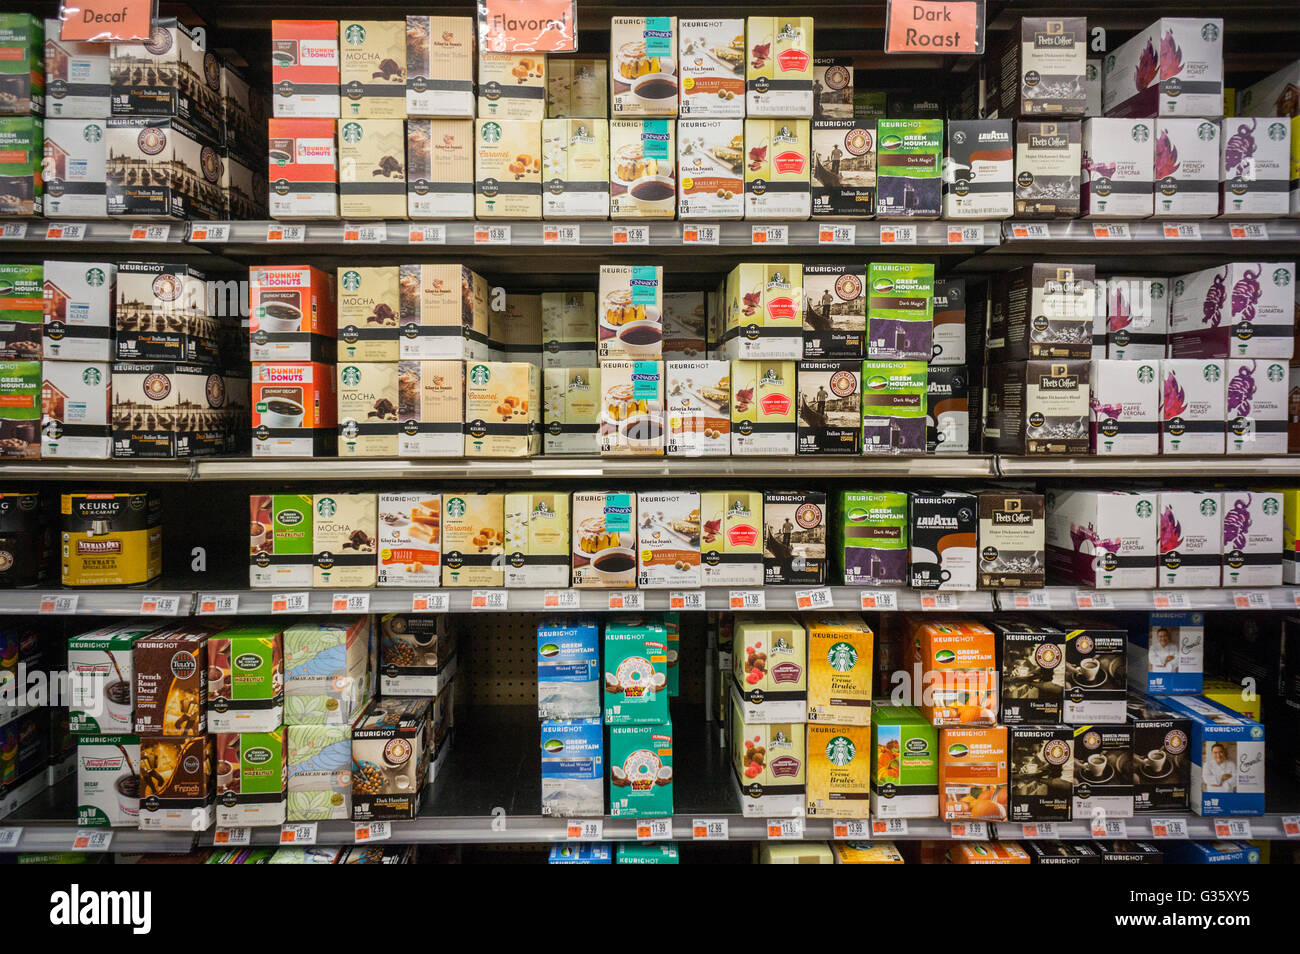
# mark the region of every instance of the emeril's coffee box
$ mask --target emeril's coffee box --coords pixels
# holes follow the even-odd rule
[[[923,492],[909,494],[909,584],[911,588],[953,591],[974,590],[977,585],[977,498],[972,494],[961,492]]]
[[[1071,728],[1063,725],[1012,725],[1007,727],[1010,794],[1008,817],[1011,822],[1048,822],[1069,821],[1072,816],[1074,782],[1075,778]]]
[[[1034,360],[989,366],[988,371],[985,450],[1025,455],[1083,455],[1088,453],[1090,410],[1089,361]]]
[[[1021,17],[1018,31],[1013,30],[1001,53],[998,108],[998,114],[1005,117],[1029,117],[1048,116],[1067,117],[1084,115],[1087,103],[1085,79],[1087,49],[1087,22],[1085,17],[1063,17],[1055,18]]]
[[[1180,812],[1188,809],[1191,780],[1191,719],[1163,708],[1158,699],[1133,691],[1127,698],[1127,719],[1133,730],[1133,753],[1131,773],[1134,785],[1134,808],[1137,813],[1171,810]]]
[[[943,204],[945,217],[955,219],[1000,219],[1012,216],[1014,201],[1014,146],[1011,120],[970,120],[947,122],[947,145],[944,164],[944,191]]]
[[[1037,358],[1087,359],[1091,357],[1094,319],[1104,305],[1099,301],[1095,265],[1039,263],[1013,269],[999,276],[994,282],[987,340],[988,361],[992,363]]]
[[[978,584],[980,589],[1019,588],[1040,588],[1044,585],[1045,545],[1044,496],[1031,493],[1003,491],[986,491],[978,495],[979,530],[978,534],[979,560]]]

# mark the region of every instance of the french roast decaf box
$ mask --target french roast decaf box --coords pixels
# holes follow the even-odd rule
[[[303,362],[253,362],[252,367],[251,396],[252,453],[254,457],[331,457],[337,449],[337,376],[333,365]]]
[[[273,117],[319,118],[337,119],[340,115],[338,23],[333,20],[272,20],[271,75],[273,94]]]
[[[358,267],[345,266],[338,269],[337,277],[338,305],[338,357],[340,361],[362,361],[381,362],[396,361],[399,356],[401,293],[400,271],[398,266]]]
[[[570,578],[570,507],[568,493],[507,493],[504,498],[505,586],[510,587],[568,587]]]
[[[117,266],[107,262],[46,261],[43,268],[43,336],[41,353],[46,360],[109,361],[113,359],[113,318],[116,293]]]
[[[914,589],[975,590],[977,585],[977,541],[978,523],[977,498],[972,494],[954,491],[944,493],[922,492],[908,494],[909,520],[909,586]]]
[[[398,421],[399,389],[398,383],[399,365],[391,362],[349,362],[338,364],[338,452],[341,457],[391,457],[397,455],[399,425]]]
[[[152,20],[151,36],[146,40],[113,41],[110,53],[110,77],[113,117],[144,117],[149,124],[162,117],[176,117],[200,129],[204,137],[219,143],[223,135],[223,123],[219,59],[196,30],[175,17]]]
[[[253,362],[274,361],[284,362],[333,361],[336,353],[337,309],[334,276],[311,266],[265,266],[251,268],[249,278],[249,315],[250,357]]]
[[[866,315],[865,273],[860,265],[842,264],[805,264],[803,268],[803,358],[808,359],[865,358]]]
[[[529,457],[541,451],[541,372],[537,365],[527,362],[470,362],[465,368],[464,455],[468,457]]]
[[[1000,219],[1012,216],[1014,200],[1014,146],[1012,121],[1004,120],[951,121],[947,123],[947,148],[944,165],[944,216],[953,219]]]
[[[504,586],[504,494],[480,493],[443,493],[442,498],[442,585],[447,586]]]
[[[823,492],[765,492],[763,504],[764,548],[764,583],[768,585],[823,585],[826,581],[826,564],[827,498]]]
[[[1019,588],[1041,588],[1044,584],[1045,552],[1045,528],[1044,497],[1038,494],[1019,492],[986,491],[978,494],[979,530],[979,589]]]
[[[814,114],[814,72],[813,49],[814,25],[812,17],[748,16],[746,22],[746,41],[748,48],[746,71],[746,107],[749,116],[810,117]]]
[[[219,148],[198,128],[177,117],[116,117],[105,121],[105,139],[107,151],[107,209],[109,215],[136,218],[217,219],[223,216],[221,184],[222,162]]]
[[[471,119],[411,119],[406,122],[407,192],[407,213],[411,219],[468,219],[474,216],[474,125]]]
[[[207,730],[208,663],[207,651],[208,629],[186,624],[177,624],[136,640],[132,650],[135,673],[135,732],[140,735],[181,737],[202,734]]]
[[[474,118],[474,22],[470,17],[409,16],[405,17],[406,53],[405,101],[407,117],[455,117]]]
[[[284,712],[284,672],[282,627],[263,623],[222,629],[208,639],[208,659],[207,714],[210,732],[272,732],[282,725]]]
[[[139,770],[139,827],[143,830],[174,830],[192,832],[209,828],[214,820],[215,798],[215,756],[214,737],[206,734],[192,734],[183,736],[141,735]]]
[[[0,549],[8,554],[7,559],[0,561],[0,588],[24,587],[43,582],[50,573],[55,549],[56,523],[53,517],[52,499],[36,493],[20,492],[0,493]]]
[[[115,322],[116,359],[124,361],[192,362],[215,365],[219,363],[220,319],[207,316],[207,290],[204,274],[187,265],[150,262],[121,262],[117,271]]]
[[[407,213],[407,186],[405,161],[407,144],[404,121],[397,119],[345,119],[339,121],[338,138],[339,180],[339,212],[344,218],[365,219],[403,219]]]
[[[312,496],[300,494],[250,494],[250,588],[305,588],[311,586],[315,554],[312,531],[313,525]]]
[[[1162,707],[1159,699],[1133,691],[1127,698],[1127,719],[1133,730],[1133,753],[1130,771],[1134,786],[1134,808],[1137,813],[1171,810],[1179,812],[1188,810],[1191,784],[1191,720]]]
[[[66,586],[128,586],[148,583],[161,575],[162,507],[160,496],[149,493],[64,493],[60,497],[61,582]]]
[[[1016,123],[1015,169],[1016,173],[1014,215],[1018,218],[1076,218],[1080,213],[1081,193],[1082,123],[1077,121],[1049,122],[1033,122],[1021,120]]]
[[[811,214],[811,128],[808,119],[750,119],[745,120],[745,217],[749,219],[805,219]]]
[[[1042,116],[1073,117],[1084,116],[1087,107],[1086,64],[1088,49],[1087,22],[1085,17],[1022,17],[1002,51],[998,111],[1001,116],[1013,118]]]
[[[1054,822],[1069,821],[1072,815],[1074,782],[1073,733],[1070,727],[1062,725],[1007,725],[1010,796],[1008,819],[1013,822]]]
[[[47,119],[44,124],[45,190],[45,214],[52,218],[66,218],[77,216],[101,218],[107,215],[106,166],[108,152],[105,137],[105,119]]]
[[[875,212],[877,181],[876,130],[874,122],[846,119],[814,119],[811,125],[811,160],[812,196],[811,214],[815,218],[872,218]]]
[[[367,588],[376,585],[377,503],[374,493],[314,494],[312,536],[316,554],[312,585],[316,587]]]
[[[531,52],[515,53],[482,51],[478,61],[478,117],[485,118],[538,122],[545,118],[545,99],[547,59],[545,55]]]
[[[1025,455],[1082,455],[1088,453],[1090,420],[1089,362],[1033,360],[992,365],[988,369],[989,406],[984,431],[986,439],[997,451]]]
[[[343,20],[338,23],[340,100],[341,116],[345,118],[399,120],[406,117],[406,25],[404,20],[378,21]]]
[[[439,495],[420,492],[379,493],[378,500],[378,586],[438,586],[441,578],[441,499]]]
[[[609,123],[602,119],[547,119],[542,121],[542,214],[545,219],[585,218],[604,219],[609,217]]]
[[[601,402],[600,368],[559,367],[543,369],[543,449],[545,454],[591,456],[599,454],[600,443],[598,434]]]
[[[47,361],[43,363],[41,426],[41,457],[52,458],[108,459],[111,451],[111,431],[109,420],[111,397],[109,363]]]
[[[1030,619],[1011,617],[991,621],[992,630],[997,634],[1001,674],[1001,698],[1000,721],[1010,726],[1025,724],[1041,724],[1054,725],[1062,723],[1066,677],[1066,634],[1059,628]]]
[[[851,360],[838,361],[803,361],[798,364],[796,452],[800,454],[857,455],[861,453],[862,419],[862,363]]]
[[[333,218],[338,215],[339,174],[336,149],[336,120],[316,118],[274,119],[269,120],[269,151],[268,158],[269,214],[274,218],[298,219],[303,218]]]
[[[741,119],[692,119],[678,121],[678,212],[681,219],[699,218],[738,219],[743,217],[745,206],[743,173],[745,166],[744,123]]]
[[[572,497],[572,586],[577,587],[635,588],[638,558],[636,547],[637,530],[636,511],[637,495],[633,493],[611,492],[575,492]]]
[[[701,558],[703,584],[711,586],[759,586],[763,585],[764,571],[762,530],[763,524],[763,493],[750,491],[706,491],[701,494]]]
[[[1108,818],[1128,818],[1134,815],[1134,786],[1132,775],[1126,771],[1133,758],[1135,729],[1130,723],[1117,725],[1075,726],[1073,732],[1074,789],[1072,803],[1073,816],[1078,819],[1092,819],[1099,813]]]
[[[41,456],[42,362],[36,361],[0,361],[0,458],[37,458]]]
[[[542,214],[542,123],[538,121],[479,118],[475,123],[475,216],[480,219],[491,218],[540,219]]]

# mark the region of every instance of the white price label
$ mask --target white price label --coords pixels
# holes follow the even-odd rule
[[[1257,610],[1268,610],[1272,609],[1271,597],[1268,591],[1262,590],[1252,590],[1250,591],[1234,591],[1233,596],[1234,607],[1238,609]]]
[[[178,615],[180,607],[180,597],[176,595],[146,595],[142,597],[139,612],[143,615],[153,615],[174,616]]]
[[[348,243],[385,243],[388,237],[386,223],[380,222],[376,223],[344,223],[343,230],[343,242]]]
[[[1110,594],[1095,592],[1086,592],[1080,591],[1075,594],[1076,608],[1082,610],[1105,609],[1114,609],[1114,603]]]
[[[1098,839],[1104,839],[1127,840],[1129,836],[1125,819],[1107,819],[1100,815],[1091,822],[1090,831],[1092,837]]]
[[[39,612],[43,615],[71,615],[77,612],[79,598],[78,594],[57,594],[42,596],[39,605]]]
[[[763,590],[730,590],[729,595],[728,608],[734,611],[738,610],[749,611],[765,611],[765,595]]]
[[[1051,238],[1051,233],[1047,223],[1012,223],[1010,229],[1012,239],[1046,240]]]
[[[172,226],[164,224],[137,224],[132,226],[129,236],[129,241],[138,241],[164,243],[169,240]]]
[[[114,832],[110,830],[97,830],[93,831],[79,832],[74,836],[70,849],[75,852],[105,852],[109,850]]]
[[[957,609],[957,601],[954,593],[934,592],[932,593],[923,593],[920,597],[920,606],[923,611],[945,611]]]
[[[1199,223],[1193,222],[1164,222],[1162,229],[1163,237],[1168,240],[1200,240],[1201,234]]]
[[[989,837],[988,822],[952,822],[950,826],[951,838],[958,840],[985,840]]]
[[[1249,223],[1230,223],[1229,228],[1230,238],[1236,240],[1268,240],[1269,236],[1266,225],[1261,222],[1251,222]]]
[[[1254,837],[1251,823],[1249,819],[1241,818],[1219,818],[1214,821],[1215,836],[1220,839],[1235,839],[1250,840]]]
[[[392,829],[392,824],[388,822],[371,821],[363,823],[356,823],[354,830],[354,842],[358,844],[391,839]]]
[[[1300,838],[1300,815],[1283,815],[1281,821],[1281,826],[1285,837],[1289,839]]]
[[[270,243],[303,243],[306,238],[306,226],[301,224],[275,223],[268,223],[266,241]]]
[[[189,242],[223,243],[229,240],[231,226],[227,223],[204,223],[196,222],[191,225]]]
[[[888,590],[867,590],[860,592],[860,609],[865,610],[896,611],[898,607],[896,592]]]
[[[309,611],[310,605],[310,594],[306,592],[294,592],[296,593],[272,594],[271,609],[272,614],[289,613],[304,613]]]
[[[800,817],[792,817],[790,818],[776,818],[768,819],[766,823],[766,832],[768,840],[797,840],[802,838],[804,833],[804,819]]]
[[[1176,817],[1150,817],[1151,837],[1155,839],[1185,839],[1190,838],[1185,819]]]
[[[1173,591],[1171,592],[1158,592],[1153,595],[1153,606],[1157,609],[1180,610],[1189,608],[1189,603],[1186,593]]]
[[[0,850],[12,850],[16,849],[20,841],[23,831],[23,827],[6,827],[0,829]]]
[[[665,818],[641,819],[636,824],[636,839],[643,841],[672,840],[672,820],[669,816]]]
[[[0,239],[13,240],[22,240],[26,238],[27,232],[27,223],[23,222],[11,222],[0,225]]]
[[[1127,223],[1096,223],[1092,225],[1093,238],[1104,240],[1115,239],[1126,240],[1131,238],[1130,228]]]
[[[542,240],[544,245],[581,245],[580,232],[580,226],[576,224],[545,224],[542,231]]]
[[[570,819],[566,826],[566,839],[570,841],[599,841],[603,839],[603,819],[597,818],[593,819]]]
[[[1050,596],[1046,590],[1034,590],[1026,592],[1018,592],[1013,595],[1013,604],[1015,609],[1046,610],[1051,608]]]
[[[682,242],[686,245],[711,245],[715,246],[719,244],[720,228],[715,224],[704,224],[684,223],[682,227]]]
[[[699,841],[724,841],[729,839],[729,821],[725,818],[692,818],[692,839]]]
[[[46,232],[46,240],[79,241],[85,239],[87,227],[84,223],[49,223]]]
[[[544,609],[549,610],[576,610],[580,608],[580,595],[577,590],[569,589],[551,590],[544,591],[543,601]]]
[[[622,592],[610,593],[608,599],[608,609],[612,611],[641,611],[643,607],[643,597],[639,591]]]
[[[449,611],[450,605],[450,593],[432,591],[412,594],[412,612],[419,613],[440,613]]]
[[[616,246],[625,246],[634,245],[643,246],[649,244],[649,228],[643,225],[633,226],[619,226],[612,226],[611,235],[611,243]]]
[[[1292,598],[1294,603],[1297,608],[1300,608],[1300,589],[1293,589],[1292,592]]]
[[[818,242],[822,245],[840,245],[851,246],[856,244],[856,225],[820,225],[818,231]]]
[[[753,225],[751,231],[751,245],[788,245],[788,227],[783,225]]]
[[[331,605],[332,613],[364,614],[369,612],[370,596],[368,592],[342,592],[333,594]]]
[[[669,598],[669,611],[702,611],[706,607],[704,591],[696,590],[695,591],[671,592]]]
[[[225,828],[219,827],[214,830],[213,841],[214,846],[223,847],[249,846],[251,842],[251,829],[247,827],[241,827]]]
[[[1059,839],[1060,836],[1056,829],[1055,824],[1051,822],[1040,822],[1036,823],[1027,823],[1022,825],[1022,837],[1029,839]]]
[[[984,227],[982,224],[961,226],[949,224],[947,228],[947,244],[952,245],[983,245],[985,241]]]
[[[507,225],[475,225],[473,233],[473,240],[475,245],[511,245],[511,227]]]
[[[917,230],[915,225],[881,225],[879,233],[879,242],[883,245],[917,245]]]
[[[871,828],[873,837],[906,837],[908,833],[908,819],[896,818],[887,819],[872,819]]]
[[[204,594],[200,596],[198,607],[198,615],[233,615],[238,613],[239,598],[238,594]]]
[[[475,610],[504,611],[508,608],[508,595],[507,591],[499,589],[473,590],[471,597],[471,609]]]
[[[839,840],[847,839],[864,840],[871,838],[870,823],[865,819],[840,819],[833,822],[832,831],[832,838]]]
[[[436,244],[441,245],[446,244],[446,226],[441,224],[435,225],[410,225],[408,233],[408,243],[415,244],[431,245]]]
[[[282,826],[279,839],[279,844],[284,845],[305,846],[309,847],[315,845],[317,837],[317,830],[318,824],[314,822],[298,823],[289,823]]]
[[[800,610],[824,610],[833,608],[833,600],[830,589],[825,587],[816,589],[796,591],[796,608]]]

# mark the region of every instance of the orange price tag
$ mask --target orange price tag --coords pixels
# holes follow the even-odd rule
[[[983,45],[982,12],[982,6],[972,0],[895,0],[890,5],[885,48],[888,53],[980,53]]]

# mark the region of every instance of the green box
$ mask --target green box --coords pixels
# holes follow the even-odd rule
[[[667,864],[674,865],[679,863],[677,846],[673,843],[650,844],[630,843],[619,843],[616,848],[616,857],[615,864]]]
[[[863,455],[924,455],[926,450],[926,421],[928,366],[924,361],[901,361],[869,360],[863,362],[862,383]]]
[[[44,55],[44,21],[28,13],[0,13],[0,113],[7,115],[43,115],[45,70]]]
[[[606,626],[604,637],[604,720],[607,725],[668,723],[668,630],[661,624],[611,620]]]
[[[314,561],[312,496],[299,494],[275,494],[269,496],[269,508],[264,505],[267,495],[251,497],[250,518],[255,527],[250,538],[250,586],[259,588],[292,587],[312,587]]]
[[[658,725],[612,725],[609,730],[609,797],[610,815],[616,817],[667,817],[673,814],[672,724],[666,720]]]
[[[286,730],[281,726],[272,731],[260,732],[219,733],[215,735],[217,788],[216,823],[222,827],[263,827],[284,825],[286,818],[288,753]]]
[[[842,579],[845,586],[878,586],[901,587],[908,584],[908,495],[902,492],[842,491],[839,496],[839,518],[834,524],[836,557],[842,571]]]
[[[33,360],[42,357],[43,299],[43,266],[39,264],[0,264],[0,360]]]
[[[40,360],[30,361],[0,361],[0,458],[38,458],[40,454],[40,428],[42,404],[42,364]]]
[[[270,732],[282,724],[284,712],[284,667],[282,626],[252,624],[227,628],[208,639],[208,728],[210,732]]]
[[[858,121],[865,120],[880,120],[886,118],[886,105],[887,97],[885,91],[871,91],[854,89],[853,98],[853,118]]]
[[[872,746],[870,810],[874,818],[933,818],[938,816],[939,755],[938,750],[938,730],[920,709],[913,706],[892,705],[889,700],[875,700],[872,705]]]
[[[42,119],[35,117],[0,117],[0,217],[13,216],[38,216],[42,214],[44,189],[42,171],[44,140]]]
[[[905,360],[929,362],[932,356],[934,280],[934,266],[930,264],[914,264],[886,262],[869,264],[867,278],[867,358]]]

